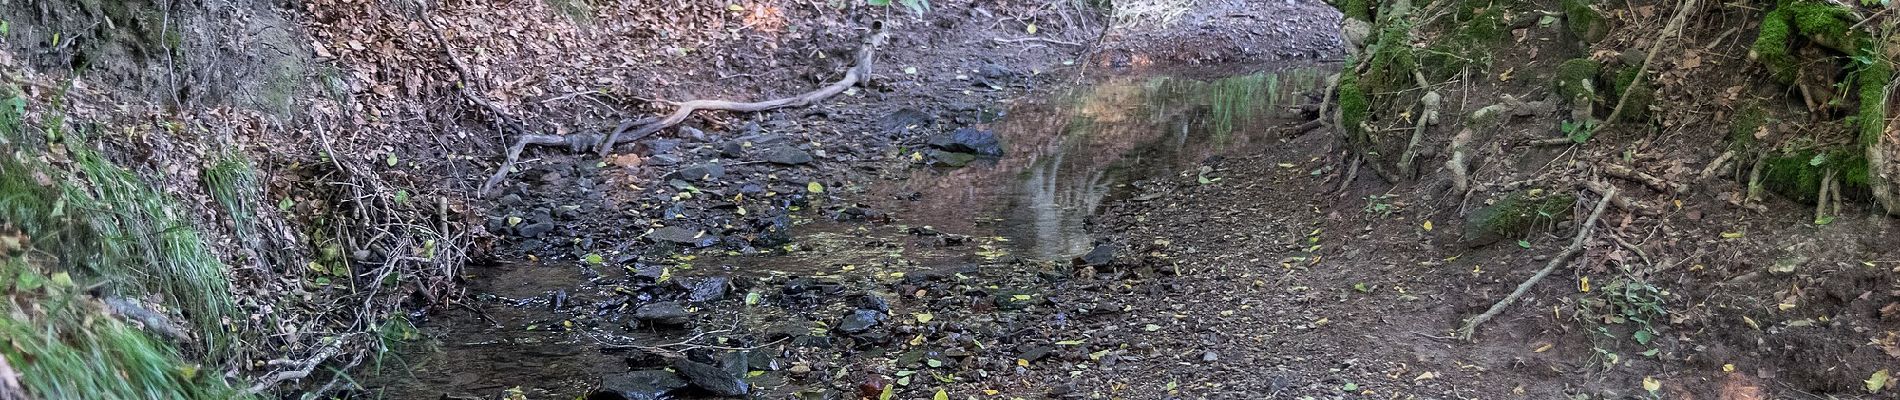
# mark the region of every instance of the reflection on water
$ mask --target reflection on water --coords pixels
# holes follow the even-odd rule
[[[1007,151],[1002,159],[955,170],[915,170],[890,193],[924,193],[899,216],[913,224],[932,225],[948,231],[1009,238],[1025,256],[1047,259],[1063,259],[1087,252],[1093,245],[1085,230],[1085,221],[1104,201],[1126,192],[1117,190],[1137,179],[1186,173],[1191,179],[1195,165],[1213,153],[1243,150],[1273,143],[1278,137],[1268,132],[1283,105],[1291,104],[1295,94],[1318,87],[1319,70],[1298,69],[1258,73],[1208,80],[1161,77],[1110,79],[1046,99],[1034,99],[1013,105],[1008,117],[992,127],[1004,141]]]

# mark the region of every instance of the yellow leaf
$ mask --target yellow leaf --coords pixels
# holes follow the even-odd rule
[[[737,4],[733,4],[728,7],[728,10],[733,11],[744,11],[745,7],[742,6]]]
[[[933,315],[929,313],[916,313],[913,314],[915,318],[918,323],[928,323],[933,319]]]
[[[949,400],[949,397],[947,393],[944,389],[939,389],[933,397],[933,400]]]
[[[1889,369],[1882,369],[1872,374],[1865,382],[1866,388],[1869,393],[1877,393],[1883,390],[1891,379],[1891,375]]]
[[[1438,376],[1433,372],[1428,371],[1421,374],[1417,376],[1414,380],[1414,382],[1434,379]]]
[[[1743,233],[1739,232],[1723,232],[1720,236],[1725,239],[1734,239],[1744,237]]]
[[[1661,388],[1661,382],[1652,376],[1650,377],[1645,377],[1642,384],[1643,388],[1649,392],[1658,392]]]
[[[1020,358],[1016,360],[1016,364],[1019,366],[1026,367],[1030,364],[1028,360]]]
[[[1535,353],[1542,353],[1551,349],[1555,346],[1550,343],[1545,343],[1539,347],[1534,350]]]
[[[1579,282],[1579,288],[1580,292],[1589,292],[1591,288],[1590,281],[1588,276],[1582,276]]]
[[[815,181],[811,181],[807,186],[808,191],[812,193],[824,193],[825,187],[820,183]]]
[[[1432,221],[1428,220],[1423,222],[1422,227],[1425,231],[1432,231],[1434,228]]]
[[[1735,371],[1736,367],[1734,364],[1730,363],[1722,365],[1722,371],[1726,373],[1731,373]]]
[[[1033,35],[1037,33],[1038,29],[1037,25],[1033,24],[1028,24],[1026,28],[1026,33]]]

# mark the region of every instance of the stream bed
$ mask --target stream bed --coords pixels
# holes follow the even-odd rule
[[[1068,317],[1116,310],[1116,304],[1059,304],[1049,295],[1069,277],[1125,259],[1131,244],[1107,242],[1090,227],[1090,216],[1106,202],[1145,200],[1173,185],[1150,185],[1150,181],[1217,181],[1221,155],[1267,148],[1286,139],[1285,123],[1300,119],[1290,105],[1314,102],[1302,98],[1322,85],[1323,69],[1300,68],[1201,78],[1158,76],[1109,77],[1012,102],[995,122],[966,127],[972,133],[992,133],[1000,142],[1001,156],[972,158],[921,148],[899,150],[910,162],[884,169],[885,179],[833,190],[850,204],[813,205],[845,208],[838,216],[795,215],[791,243],[752,255],[713,249],[688,249],[626,263],[557,261],[491,263],[467,268],[467,298],[461,304],[384,330],[393,351],[376,359],[366,383],[380,398],[471,398],[630,399],[735,397],[832,399],[908,392],[898,398],[922,398],[941,387],[997,379],[1060,350],[1015,341],[1034,332],[1059,329]]]

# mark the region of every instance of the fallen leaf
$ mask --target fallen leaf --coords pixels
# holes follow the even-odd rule
[[[1866,390],[1870,393],[1878,393],[1886,387],[1892,377],[1888,369],[1882,369],[1872,374],[1865,382]]]
[[[1422,228],[1426,231],[1431,231],[1434,229],[1433,222],[1429,220],[1423,221]]]
[[[1661,381],[1651,376],[1643,379],[1642,385],[1645,390],[1652,393],[1658,392],[1661,388]]]
[[[933,319],[933,315],[929,313],[926,312],[922,313],[914,313],[913,315],[918,323],[928,323]]]

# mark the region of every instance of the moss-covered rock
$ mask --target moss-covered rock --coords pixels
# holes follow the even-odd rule
[[[1823,149],[1808,149],[1792,150],[1766,156],[1763,160],[1762,186],[1784,197],[1803,203],[1811,204],[1818,200],[1818,192],[1828,169],[1836,170],[1843,196],[1865,198],[1869,185],[1869,165],[1861,148],[1849,146]]]
[[[1592,102],[1596,100],[1595,81],[1602,68],[1602,64],[1584,57],[1567,60],[1558,66],[1554,82],[1556,86],[1555,90],[1567,100],[1573,102]]]
[[[1472,65],[1488,65],[1491,56],[1508,35],[1511,22],[1506,18],[1508,1],[1472,1],[1463,2],[1450,23],[1454,27],[1429,45],[1430,50],[1422,54],[1423,65],[1427,66],[1426,74],[1435,79],[1447,78]]]
[[[1636,77],[1642,72],[1640,68],[1635,66],[1631,66],[1620,69],[1611,77],[1613,97],[1606,99],[1612,102],[1609,107],[1622,107],[1622,113],[1618,118],[1625,122],[1645,121],[1649,116],[1649,109],[1655,98],[1655,88],[1647,81],[1639,85],[1635,84]],[[1614,102],[1623,102],[1627,104],[1614,104]]]
[[[1756,41],[1752,45],[1749,54],[1751,58],[1765,66],[1776,80],[1785,84],[1792,82],[1799,67],[1792,54],[1791,40],[1794,33],[1793,24],[1786,10],[1778,9],[1765,15],[1761,23]]]
[[[1602,40],[1608,33],[1608,23],[1604,20],[1599,12],[1592,7],[1593,0],[1563,0],[1562,5],[1564,13],[1564,25],[1567,31],[1575,38],[1587,44]]]
[[[1491,205],[1477,209],[1468,215],[1464,223],[1461,241],[1468,246],[1477,247],[1524,235],[1539,229],[1547,229],[1571,218],[1571,209],[1576,200],[1574,195],[1554,193],[1541,189],[1525,189],[1508,194],[1497,200]]]

